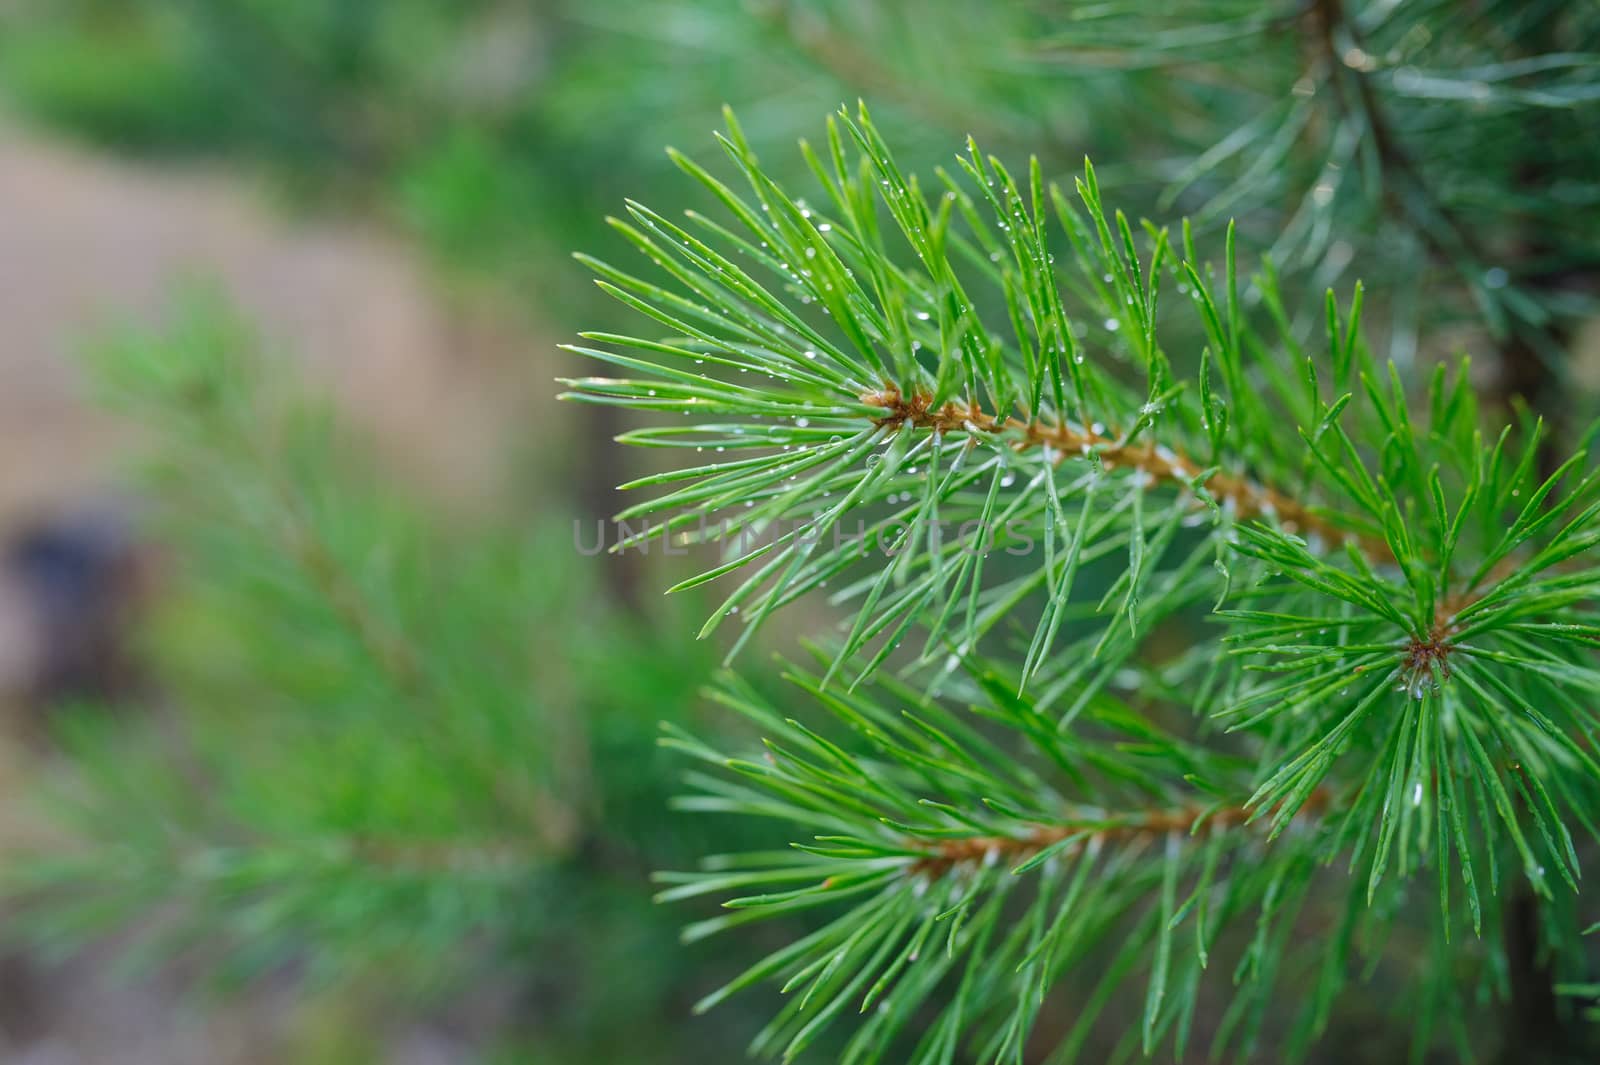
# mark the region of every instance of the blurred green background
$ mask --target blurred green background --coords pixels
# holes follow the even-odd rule
[[[653,906],[648,876],[744,841],[737,827],[667,809],[685,766],[654,746],[662,719],[712,731],[730,724],[696,698],[718,655],[691,639],[702,604],[661,600],[666,559],[579,557],[572,525],[610,515],[634,460],[612,445],[613,417],[554,405],[555,377],[577,369],[554,342],[629,320],[569,257],[578,248],[620,258],[627,248],[603,222],[631,195],[671,210],[694,202],[662,148],[711,157],[726,101],[788,175],[805,173],[792,144],[843,102],[872,93],[915,164],[951,154],[967,129],[1074,158],[1077,109],[985,66],[1022,23],[977,8],[935,25],[914,4],[810,9],[761,4],[398,0],[74,0],[0,7],[0,163],[11,395],[1,531],[11,550],[13,628],[33,632],[6,679],[17,785],[9,875],[14,895],[0,1058],[76,1062],[673,1062],[738,1060],[761,1019],[757,1001],[691,1019],[691,1003],[770,948],[769,940],[679,946],[679,926],[705,912]],[[375,661],[362,626],[429,663],[415,690]],[[957,40],[993,39],[989,55],[953,76]],[[890,67],[872,41],[888,35],[907,46]]]
[[[0,992],[0,1057],[25,1062],[675,1062],[736,1060],[761,1019],[759,998],[691,1019],[692,1002],[772,947],[775,931],[680,947],[677,926],[704,913],[651,905],[648,875],[745,841],[737,827],[667,809],[682,766],[654,746],[660,720],[712,732],[732,725],[696,697],[719,652],[692,642],[701,604],[660,598],[676,559],[576,555],[572,533],[622,506],[612,487],[645,467],[610,442],[624,426],[605,411],[558,408],[553,378],[581,370],[554,346],[582,329],[625,329],[630,319],[568,256],[580,249],[627,264],[630,249],[603,221],[632,196],[667,214],[703,204],[661,149],[712,160],[726,102],[774,172],[804,182],[796,138],[820,139],[826,113],[864,96],[906,167],[926,173],[975,135],[988,150],[1069,177],[1087,151],[1129,213],[1194,211],[1207,241],[1238,213],[1248,255],[1272,245],[1305,292],[1383,274],[1439,282],[1371,298],[1373,328],[1403,365],[1455,347],[1483,352],[1484,388],[1505,400],[1593,386],[1580,335],[1593,313],[1596,207],[1582,114],[1552,107],[1529,117],[1497,96],[1458,123],[1440,98],[1401,115],[1403,132],[1450,139],[1450,151],[1425,158],[1443,206],[1482,243],[1444,268],[1426,231],[1397,235],[1377,188],[1329,177],[1359,164],[1333,124],[1277,112],[1306,82],[1307,48],[1276,36],[1243,70],[1218,48],[1258,5],[1095,6],[835,0],[12,0],[0,6],[0,508],[0,684],[7,709],[7,872],[15,883]],[[1398,61],[1478,58],[1482,48],[1582,40],[1595,17],[1463,19],[1450,43],[1380,24]],[[1490,197],[1460,176],[1537,165],[1567,234],[1528,248],[1532,209]]]

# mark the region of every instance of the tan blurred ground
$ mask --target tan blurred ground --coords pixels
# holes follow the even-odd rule
[[[319,218],[289,220],[274,212],[248,183],[225,174],[113,161],[0,126],[0,532],[14,520],[105,487],[116,469],[122,433],[86,402],[72,352],[100,329],[126,322],[153,322],[184,281],[216,286],[261,330],[271,348],[299,357],[399,468],[456,504],[479,504],[495,496],[508,431],[529,390],[505,387],[530,344],[481,310],[444,305],[428,271],[404,243],[373,228]]]

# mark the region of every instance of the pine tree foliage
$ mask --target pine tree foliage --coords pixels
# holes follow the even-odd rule
[[[1581,133],[1600,96],[1600,66],[1594,53],[1595,12],[1580,5],[1496,3],[1473,5],[1312,0],[1298,5],[1177,4],[1158,11],[1109,3],[1058,21],[1021,49],[1030,61],[1065,78],[1092,78],[1095,71],[1158,71],[1181,84],[1194,121],[1170,123],[1191,153],[1172,168],[1161,201],[1169,204],[1193,188],[1198,221],[1218,218],[1245,205],[1277,226],[1262,236],[1285,265],[1308,266],[1324,280],[1369,268],[1369,255],[1379,251],[1395,273],[1435,268],[1455,281],[1497,332],[1541,337],[1554,317],[1574,312],[1576,292],[1551,293],[1549,281],[1574,263],[1592,262],[1593,228],[1562,225],[1594,197],[1583,175]],[[1505,269],[1519,242],[1539,245],[1539,255]],[[1219,127],[1201,117],[1207,113],[1231,116]],[[1279,213],[1254,210],[1265,203],[1283,203]]]
[[[1033,25],[1009,28],[1003,48],[989,50],[982,35],[951,34],[942,59],[948,69],[962,69],[974,51],[1050,90],[997,98],[977,116],[953,124],[1048,153],[1071,125],[1051,104],[1072,99],[1093,116],[1092,143],[1113,144],[1129,155],[1108,168],[1109,184],[1167,209],[1182,202],[1202,230],[1243,211],[1251,242],[1269,248],[1285,271],[1327,284],[1354,274],[1385,283],[1424,275],[1440,299],[1422,302],[1398,285],[1388,292],[1394,354],[1409,360],[1423,332],[1447,322],[1484,321],[1494,335],[1530,346],[1554,375],[1562,372],[1561,323],[1594,313],[1595,213],[1586,134],[1600,96],[1596,11],[1587,5],[1504,2],[1472,4],[1308,0],[1289,4],[1097,4],[1092,7],[1035,12]],[[861,37],[890,51],[905,29],[899,19],[842,6],[826,13],[784,7],[794,38],[832,68],[847,73]]]
[[[634,381],[580,384],[588,400],[694,419],[629,434],[685,467],[640,480],[632,546],[714,540],[721,562],[683,585],[728,597],[707,626],[741,651],[781,606],[820,591],[849,621],[792,671],[800,691],[786,701],[730,674],[717,696],[769,739],[764,757],[731,763],[685,731],[668,742],[705,760],[690,809],[753,813],[790,831],[800,850],[720,856],[665,891],[746,900],[693,936],[775,915],[823,922],[741,982],[794,986],[762,1049],[867,1060],[931,1059],[1093,1056],[1107,1030],[1130,1052],[1159,1047],[1300,1048],[1337,1019],[1336,994],[1360,955],[1411,985],[1418,1051],[1448,1034],[1466,1058],[1477,1006],[1528,977],[1502,952],[1510,899],[1535,899],[1551,971],[1568,994],[1600,998],[1575,942],[1578,870],[1593,852],[1593,491],[1585,435],[1563,382],[1569,326],[1595,311],[1600,6],[1547,0],[1001,5],[904,0],[622,0],[563,4],[72,2],[8,12],[3,82],[23,111],[109,144],[273,158],[311,185],[354,183],[443,252],[610,322],[538,269],[542,249],[590,241],[591,203],[656,183],[660,137],[702,145],[701,117],[715,99],[760,100],[748,137],[731,132],[728,188],[680,158],[719,211],[675,224],[634,204],[619,228],[665,271],[595,265],[611,292],[654,318],[638,338],[596,334],[579,346]],[[171,949],[204,942],[239,975],[305,957],[332,975],[362,963],[422,962],[558,930],[600,959],[610,918],[561,927],[593,878],[542,892],[546,872],[661,837],[652,782],[626,735],[684,676],[656,648],[589,625],[570,567],[530,561],[567,548],[507,537],[466,550],[330,455],[330,431],[313,417],[280,421],[238,330],[214,321],[106,353],[127,408],[164,435],[163,535],[187,570],[184,631],[160,633],[174,738],[84,718],[65,821],[83,848],[29,866],[28,932],[65,944],[160,913]],[[869,92],[901,158],[925,159],[968,129],[1005,157],[1034,148],[1042,162],[1013,176],[978,152],[920,184],[896,172],[872,122],[841,120],[807,156],[767,154],[831,99]],[[1476,410],[1521,393],[1551,420],[1493,433]],[[1428,372],[1445,332],[1497,357]],[[1194,220],[1165,234],[1101,206],[1105,199]],[[630,945],[606,989],[671,963]],[[1049,186],[1088,142],[1103,165],[1069,188]],[[789,921],[728,939],[737,950],[793,932]],[[783,193],[810,169],[810,203]],[[535,664],[512,634],[539,630]]]
[[[1304,317],[1280,290],[1271,258],[1241,277],[1230,229],[1218,268],[1201,259],[1191,231],[1133,222],[1103,204],[1092,165],[1067,190],[1045,181],[1037,160],[1017,175],[969,142],[956,167],[925,180],[901,172],[865,109],[831,119],[823,144],[802,147],[819,192],[800,200],[771,180],[730,114],[722,145],[740,190],[684,155],[672,156],[720,208],[677,223],[635,202],[612,225],[656,267],[647,276],[585,256],[603,289],[651,321],[643,336],[589,333],[575,349],[624,374],[570,380],[572,398],[690,419],[633,430],[623,440],[684,455],[686,464],[632,483],[655,493],[620,516],[636,525],[619,550],[662,542],[718,544],[721,560],[676,588],[719,582],[729,590],[701,634],[734,624],[731,658],[778,609],[824,587],[850,620],[791,674],[811,708],[793,717],[729,674],[717,698],[760,726],[763,755],[734,759],[675,729],[667,741],[706,763],[685,808],[776,819],[794,834],[791,850],[712,857],[701,872],[664,875],[666,899],[717,896],[732,912],[691,926],[690,939],[799,910],[825,919],[705,1001],[766,981],[790,996],[756,1048],[791,1059],[851,1017],[842,1062],[897,1061],[896,1039],[909,1039],[911,1062],[1069,1060],[1103,1009],[1125,994],[1141,999],[1124,1051],[1183,1050],[1228,972],[1205,972],[1226,948],[1235,992],[1211,1043],[1246,1057],[1268,1023],[1303,1050],[1323,1028],[1358,953],[1382,956],[1387,926],[1429,896],[1432,964],[1413,971],[1419,1053],[1445,1034],[1469,1051],[1463,1001],[1502,990],[1495,902],[1523,878],[1540,899],[1549,948],[1570,968],[1582,839],[1596,836],[1596,616],[1600,498],[1587,446],[1541,477],[1539,421],[1486,430],[1464,365],[1440,365],[1412,387],[1362,339],[1362,287]],[[1072,1032],[1034,1030],[1053,984],[1088,978]],[[1295,922],[1312,897],[1337,914],[1308,949]],[[1270,995],[1285,984],[1316,988],[1301,1000]],[[1483,954],[1471,978],[1449,959]]]
[[[374,463],[352,432],[212,296],[187,300],[162,331],[122,333],[91,349],[91,365],[110,405],[146,426],[151,532],[165,550],[175,594],[147,635],[159,692],[153,722],[85,711],[66,720],[73,773],[48,792],[59,840],[8,866],[6,886],[19,914],[13,930],[44,946],[68,951],[113,932],[135,932],[134,962],[182,957],[234,984],[295,968],[319,984],[383,970],[388,987],[437,990],[525,949],[569,933],[551,913],[576,914],[557,886],[601,814],[622,831],[661,797],[596,786],[593,763],[604,757],[630,760],[648,794],[648,746],[618,739],[646,732],[676,688],[688,693],[702,672],[664,669],[624,628],[601,626],[583,604],[589,593],[567,562],[570,545],[560,532],[463,534],[428,517]],[[639,677],[578,685],[570,672],[599,646],[628,653]],[[620,938],[632,919],[613,911],[609,920]],[[654,697],[648,717],[627,721],[647,695]],[[586,950],[610,950],[591,925]]]

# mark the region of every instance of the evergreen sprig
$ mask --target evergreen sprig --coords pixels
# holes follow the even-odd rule
[[[89,350],[89,365],[110,406],[156,431],[143,443],[153,507],[141,516],[166,551],[173,601],[149,626],[155,681],[174,698],[151,727],[112,716],[77,713],[63,727],[73,771],[46,791],[61,841],[9,866],[5,886],[25,936],[50,949],[71,949],[109,932],[135,932],[131,960],[147,963],[179,955],[239,984],[300,963],[314,981],[335,981],[381,969],[395,988],[436,987],[487,961],[482,929],[499,926],[507,942],[545,931],[526,908],[546,873],[570,855],[594,797],[589,785],[591,740],[541,695],[563,685],[553,668],[528,662],[526,636],[551,611],[576,635],[590,630],[536,542],[483,535],[467,550],[402,497],[328,408],[267,355],[246,325],[211,296],[187,299],[158,333],[119,333]]]
[[[1279,291],[1270,259],[1242,283],[1230,229],[1221,272],[1199,260],[1193,238],[1106,210],[1090,165],[1068,195],[1033,162],[1020,179],[974,145],[929,185],[901,172],[864,108],[831,119],[822,149],[801,146],[822,191],[814,206],[769,179],[730,113],[723,146],[747,194],[674,152],[731,220],[691,212],[682,226],[635,202],[613,226],[665,275],[659,283],[585,256],[606,291],[653,320],[666,335],[587,334],[576,350],[629,374],[571,380],[572,398],[695,419],[626,433],[628,443],[718,456],[632,483],[666,490],[620,516],[642,523],[618,549],[664,541],[720,543],[722,559],[676,587],[737,581],[701,633],[742,612],[736,654],[773,611],[826,584],[855,617],[795,680],[833,723],[791,720],[731,678],[719,698],[761,725],[766,758],[730,761],[685,734],[669,740],[732,774],[700,774],[690,808],[772,817],[807,833],[790,852],[726,856],[671,881],[665,896],[732,895],[733,914],[692,926],[691,937],[814,906],[836,915],[708,999],[769,978],[795,994],[756,1047],[793,1058],[844,1012],[877,1011],[856,1027],[843,1061],[886,1061],[897,1033],[922,1032],[910,1061],[1022,1061],[1048,988],[1093,968],[1093,993],[1050,1060],[1066,1060],[1118,986],[1143,971],[1146,991],[1129,1047],[1187,1043],[1209,953],[1229,922],[1255,927],[1238,956],[1238,995],[1215,1041],[1248,1053],[1284,967],[1320,973],[1294,1031],[1301,1048],[1322,1028],[1356,945],[1395,915],[1418,875],[1436,884],[1439,944],[1465,919],[1481,934],[1510,862],[1557,916],[1570,908],[1581,870],[1573,826],[1591,834],[1600,768],[1594,757],[1600,495],[1586,446],[1547,477],[1535,472],[1542,428],[1533,420],[1485,437],[1465,363],[1412,388],[1362,340],[1360,286],[1343,309],[1330,291],[1315,342]],[[1330,893],[1343,916],[1315,951],[1286,950],[1303,902]],[[1466,988],[1444,969],[1418,976],[1420,1050],[1444,1004]],[[1175,650],[1156,638],[1211,611],[1221,626]]]

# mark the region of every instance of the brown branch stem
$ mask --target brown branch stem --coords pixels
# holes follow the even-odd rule
[[[1011,434],[1015,451],[1045,448],[1057,455],[1056,463],[1070,455],[1096,454],[1105,468],[1134,468],[1145,474],[1150,483],[1193,484],[1206,470],[1180,450],[1157,443],[1122,443],[1094,428],[997,417],[974,406],[951,401],[935,408],[926,393],[907,397],[893,387],[861,395],[862,402],[885,411],[876,424],[897,429],[906,426],[942,432]],[[1393,562],[1392,552],[1381,536],[1348,529],[1280,491],[1237,474],[1218,471],[1203,481],[1206,492],[1237,519],[1273,518],[1288,532],[1318,537],[1332,544],[1353,542],[1375,563]]]
[[[977,836],[939,841],[911,866],[914,873],[938,877],[958,866],[1003,862],[1014,865],[1032,858],[1051,846],[1080,835],[1084,837],[1070,848],[1154,839],[1174,834],[1189,835],[1206,826],[1216,829],[1240,828],[1249,823],[1255,811],[1246,806],[1203,807],[1192,806],[1146,811],[1124,820],[1065,821],[1047,825],[1040,824],[1017,836]],[[1326,789],[1317,788],[1294,813],[1294,817],[1313,816],[1327,807],[1331,797]]]

